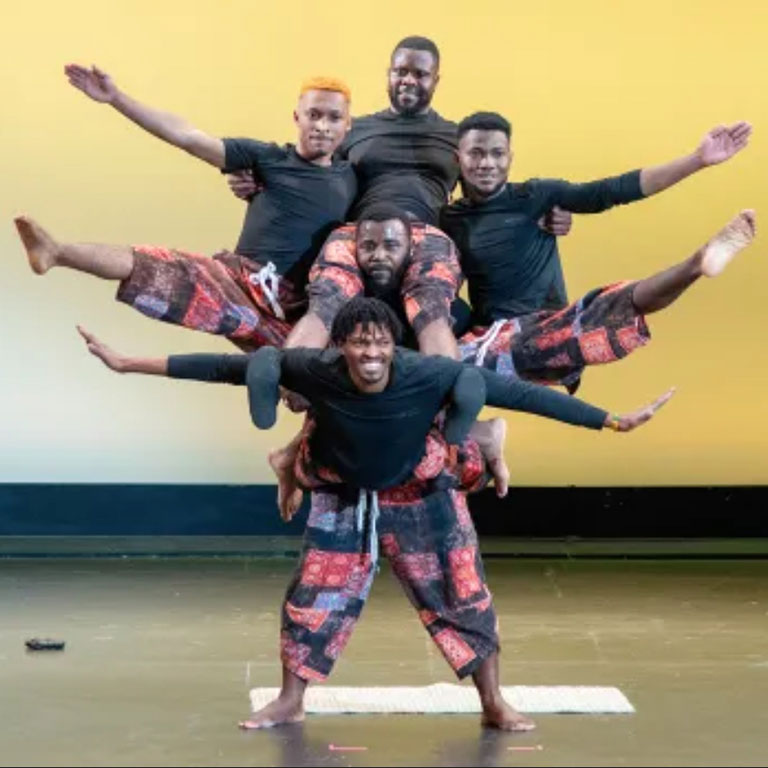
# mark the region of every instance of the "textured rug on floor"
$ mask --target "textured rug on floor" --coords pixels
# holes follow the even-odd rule
[[[426,686],[350,687],[312,686],[308,689],[305,704],[306,712],[316,714],[409,713],[477,713],[481,711],[479,699],[474,686],[444,683]],[[634,713],[634,708],[621,691],[614,687],[584,686],[512,686],[501,688],[506,700],[519,711],[527,713],[554,713],[619,714]],[[255,688],[250,691],[251,706],[253,711],[260,709],[277,696],[278,688]]]

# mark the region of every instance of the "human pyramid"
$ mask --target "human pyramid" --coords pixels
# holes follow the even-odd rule
[[[525,411],[582,427],[628,432],[648,421],[673,394],[671,389],[649,405],[624,415],[611,414],[573,397],[585,367],[620,360],[651,339],[645,317],[671,305],[701,277],[716,277],[755,236],[755,212],[745,209],[689,257],[650,277],[598,287],[573,303],[568,302],[556,236],[569,233],[572,213],[597,213],[659,193],[704,168],[727,161],[747,145],[752,126],[743,122],[711,129],[693,152],[670,162],[582,184],[547,178],[508,183],[512,156],[510,122],[495,112],[477,112],[454,124],[430,108],[439,79],[440,53],[431,39],[409,36],[395,45],[388,72],[389,108],[352,120],[349,89],[339,78],[313,77],[302,85],[295,113],[296,145],[210,136],[178,117],[134,101],[97,67],[65,66],[68,82],[96,102],[107,104],[148,132],[229,174],[230,187],[249,202],[237,248],[208,257],[164,247],[60,242],[27,215],[15,220],[32,269],[40,275],[61,266],[118,282],[117,297],[151,318],[226,337],[247,354],[142,357],[119,354],[81,327],[88,350],[113,370],[247,386],[252,419],[260,429],[273,426],[280,397],[307,411],[304,427],[289,445],[268,456],[278,481],[278,507],[287,521],[297,512],[304,489],[313,492],[302,554],[283,603],[280,643],[283,680],[279,697],[239,725],[249,730],[300,721],[307,682],[325,680],[348,640],[372,586],[379,550],[386,556],[431,637],[459,678],[471,676],[481,699],[483,725],[513,731],[531,730],[536,725],[502,699],[499,679],[497,622],[465,496],[494,480],[498,495],[507,494],[508,472],[503,458],[504,420],[477,421],[483,405]],[[456,297],[466,278],[471,307]],[[459,180],[463,197],[450,202]]]

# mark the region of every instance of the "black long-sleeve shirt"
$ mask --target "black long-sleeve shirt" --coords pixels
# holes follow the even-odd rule
[[[509,183],[491,199],[478,203],[463,199],[443,209],[441,216],[441,228],[454,240],[460,251],[462,270],[467,279],[474,321],[482,325],[544,309],[562,309],[568,302],[556,238],[538,228],[538,219],[555,205],[575,213],[599,213],[619,204],[625,204],[641,199],[640,174],[638,170],[618,176],[580,184],[554,179],[533,179],[521,184]]]
[[[388,386],[381,393],[360,393],[350,378],[344,357],[338,349],[317,350],[301,349],[282,350],[280,384],[308,399],[312,407],[317,425],[311,440],[311,450],[316,461],[335,470],[344,481],[356,487],[374,490],[397,486],[407,479],[423,456],[426,436],[436,415],[445,403],[459,375],[466,367],[462,363],[440,356],[425,357],[409,350],[396,348]],[[569,423],[595,429],[603,428],[606,412],[567,395],[523,381],[505,378],[485,369],[474,369],[482,375],[486,386],[486,405],[534,413]],[[173,355],[168,358],[168,373],[170,377],[245,385],[249,355]]]
[[[371,205],[382,202],[395,204],[414,215],[416,219],[437,226],[440,208],[446,204],[460,174],[456,157],[457,143],[456,124],[443,118],[432,109],[421,115],[400,115],[388,109],[377,113],[354,119],[350,130],[339,150],[340,155],[352,162],[358,175],[359,197],[350,216],[355,220]]]

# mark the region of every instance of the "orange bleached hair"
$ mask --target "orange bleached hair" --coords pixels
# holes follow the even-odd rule
[[[317,76],[306,79],[302,84],[300,91],[300,96],[311,90],[324,90],[336,92],[343,94],[348,101],[351,101],[351,91],[345,82],[338,78],[323,76]]]

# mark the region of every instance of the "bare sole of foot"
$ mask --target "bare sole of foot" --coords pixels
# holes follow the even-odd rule
[[[21,216],[14,219],[17,230],[25,248],[30,266],[35,273],[42,275],[55,265],[58,246],[48,233],[33,220],[26,216]]]
[[[701,263],[702,274],[708,277],[715,277],[722,273],[734,256],[751,243],[755,236],[756,230],[755,214],[753,210],[743,210],[707,243],[702,250]]]
[[[293,470],[293,463],[294,457],[284,449],[279,449],[269,453],[268,461],[278,480],[278,494],[277,503],[282,519],[289,522],[297,512],[303,500],[303,493],[298,486]]]
[[[305,718],[303,707],[299,704],[286,703],[277,698],[247,719],[238,723],[239,727],[244,730],[254,730],[263,729],[302,722]]]
[[[534,721],[517,711],[505,702],[497,707],[490,708],[484,711],[481,720],[482,727],[492,728],[506,731],[517,732],[526,732],[534,730],[537,727]]]

